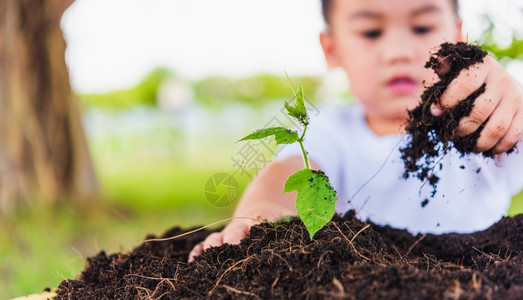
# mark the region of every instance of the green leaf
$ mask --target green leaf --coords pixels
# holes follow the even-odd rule
[[[271,128],[266,128],[258,130],[239,140],[239,141],[250,140],[255,140],[265,138],[269,136],[274,135],[277,144],[292,144],[298,140],[298,132],[282,127],[273,127]]]
[[[301,124],[306,125],[308,125],[309,120],[304,102],[304,97],[303,88],[301,84],[300,85],[298,91],[296,94],[296,100],[293,106],[292,106],[286,102],[285,101],[284,105],[288,113],[291,117],[293,117],[298,120]]]
[[[296,95],[296,102],[295,106],[299,114],[305,118],[308,118],[307,113],[304,102],[304,96],[302,83],[301,85],[300,83],[298,91]]]
[[[335,212],[336,194],[327,177],[323,172],[309,169],[303,169],[291,175],[287,180],[284,187],[284,192],[288,192],[297,191],[296,206],[299,216],[305,225],[309,233],[311,239],[314,237],[315,233],[330,221]]]
[[[300,115],[296,107],[295,106],[291,106],[289,103],[285,102],[284,105],[287,111],[287,112],[290,116],[295,118],[299,120],[300,116]]]

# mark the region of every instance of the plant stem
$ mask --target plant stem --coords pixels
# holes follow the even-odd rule
[[[298,140],[299,143],[301,148],[305,164],[306,168],[306,169],[310,169],[309,163],[306,151],[305,150],[303,144],[303,140],[307,129],[307,125],[304,125],[304,129],[302,134],[300,138]]]

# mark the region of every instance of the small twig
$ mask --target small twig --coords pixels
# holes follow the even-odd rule
[[[271,286],[271,294],[274,294],[274,288],[276,285],[279,279],[279,274],[274,281]]]
[[[146,295],[147,295],[147,299],[153,299],[148,289],[138,286],[135,286],[135,287],[138,291],[139,295],[141,295],[141,297],[145,298],[145,296],[142,296],[140,291],[144,290]]]
[[[146,242],[157,242],[173,240],[193,233],[197,232],[214,225],[228,221],[235,219],[247,219],[257,221],[261,221],[258,219],[256,219],[248,217],[232,217],[217,221],[188,232],[174,236],[166,238],[156,238],[144,240],[144,244]]]
[[[333,224],[334,226],[339,232],[342,236],[351,246],[356,254],[361,257],[368,261],[372,261],[371,259],[358,252],[352,241],[347,238],[343,233],[339,227],[334,223]]]
[[[462,288],[461,287],[459,280],[455,279],[457,280],[454,280],[454,288],[449,288],[446,292],[445,290],[444,296],[445,298],[456,299],[460,299],[461,295],[463,295],[464,292]]]
[[[155,290],[152,293],[151,298],[157,300],[163,298],[163,296],[167,295],[168,293],[169,295],[169,292],[165,292],[156,298],[153,298],[153,297],[159,290],[163,282],[166,280],[168,281],[169,280],[164,278],[164,280],[160,281],[156,286]]]
[[[220,285],[225,288],[229,291],[231,291],[238,294],[246,295],[254,297],[258,299],[262,299],[259,296],[253,293],[245,291],[239,290],[230,286],[226,285]]]
[[[150,296],[151,300],[152,299],[154,298],[152,297],[156,292],[161,284],[165,282],[166,282],[169,284],[173,291],[176,291],[176,288],[171,280],[171,279],[163,277],[153,277],[136,274],[128,274],[123,277],[133,276],[145,279],[154,280],[159,280],[161,281],[157,284],[156,288]],[[159,299],[169,293],[167,292],[161,295],[157,298],[155,299]]]
[[[346,296],[346,294],[342,283],[335,277],[333,279],[333,284],[338,290],[339,291],[338,296],[342,298]]]
[[[214,286],[207,294],[208,295],[212,294],[226,273],[227,273],[233,268],[237,265],[246,261],[251,257],[246,257],[248,258],[243,259],[239,261],[238,261],[225,270],[220,276],[216,282]]]
[[[430,267],[430,259],[424,252],[423,254],[427,261],[427,267],[426,271],[428,272]]]
[[[367,224],[367,225],[358,231],[351,239],[351,244],[357,236],[362,232],[369,227],[370,227],[370,224]]]
[[[395,251],[399,257],[399,261],[403,264],[405,264],[412,267],[412,265],[410,261],[404,256],[402,255],[395,245],[392,245],[392,247]]]
[[[293,268],[292,267],[288,262],[288,261],[283,258],[282,256],[275,252],[272,252],[273,255],[275,255],[285,262],[285,263],[289,269],[289,271],[293,272]]]
[[[170,293],[166,292],[162,294],[156,298],[154,299],[157,300],[162,299],[162,298]]]
[[[418,243],[422,241],[427,235],[428,234],[424,234],[414,242],[408,249],[404,256],[406,257]]]
[[[320,257],[320,259],[319,259],[317,264],[317,268],[319,268],[324,258],[330,251],[326,250],[328,251],[326,251],[323,253],[322,254]]]
[[[496,255],[492,253],[487,253],[480,249],[475,246],[472,246],[473,249],[481,254],[491,257],[494,256],[498,256],[499,258],[499,255]]]
[[[176,291],[176,287],[175,287],[173,282],[170,281],[172,280],[165,278],[165,282],[166,280],[167,282],[173,290],[174,291]],[[160,283],[162,283],[161,281]]]
[[[394,249],[398,256],[400,260],[403,260],[403,256],[399,251],[395,245],[392,245],[393,250]]]
[[[482,281],[480,277],[478,281],[478,273],[474,272],[472,275],[472,285],[475,290],[478,291],[481,289],[481,283]]]
[[[166,279],[168,280],[167,278],[161,277],[153,277],[147,276],[136,274],[126,274],[128,275],[124,275],[124,277],[133,276],[145,279],[156,280],[162,280]]]

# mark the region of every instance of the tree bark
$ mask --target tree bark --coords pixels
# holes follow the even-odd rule
[[[82,125],[81,117],[70,86],[68,70],[65,61],[65,43],[60,26],[61,16],[71,2],[62,0],[0,0],[0,212],[8,210],[16,203],[40,201],[51,203],[67,199],[81,201],[92,198],[97,192],[97,184]]]

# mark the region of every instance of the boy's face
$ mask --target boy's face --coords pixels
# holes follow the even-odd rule
[[[419,103],[425,80],[427,85],[435,80],[436,76],[432,70],[423,68],[425,63],[441,43],[446,42],[456,42],[461,40],[461,26],[450,0],[333,0],[330,16],[330,29],[321,34],[320,38],[328,64],[332,67],[338,66],[343,68],[348,75],[352,90],[366,108],[367,118],[390,119],[405,119],[407,115],[406,110],[414,107]]]

